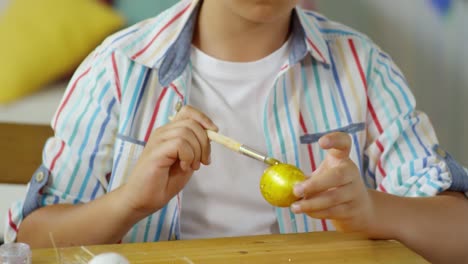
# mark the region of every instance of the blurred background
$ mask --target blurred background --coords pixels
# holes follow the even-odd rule
[[[157,14],[178,1],[176,0],[0,0],[0,109],[0,123],[49,124],[71,75],[82,60],[109,34]],[[350,26],[366,34],[393,58],[406,76],[418,103],[418,108],[430,116],[442,146],[464,165],[468,166],[468,124],[465,120],[468,110],[468,0],[300,0],[305,8],[316,10],[334,20]],[[11,201],[22,197],[25,186],[4,185],[0,181],[0,222]]]

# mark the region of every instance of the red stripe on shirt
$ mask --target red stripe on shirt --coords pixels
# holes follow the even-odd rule
[[[386,173],[382,166],[382,162],[380,160],[377,165],[378,168],[380,173],[381,173],[383,177],[386,177]]]
[[[381,174],[385,177],[386,175],[386,173],[382,166],[381,160],[379,160],[378,165],[377,163],[378,167],[378,168]],[[384,148],[381,142],[377,139],[376,142],[376,144],[381,153],[383,153],[384,149]]]
[[[353,40],[352,39],[348,39],[348,42],[350,47],[355,61],[359,71],[361,79],[366,90],[366,93],[368,88],[367,80],[364,73],[361,63],[359,59],[355,45]]]
[[[350,47],[361,78],[367,97],[367,106],[372,117],[374,123],[380,135],[381,134],[383,133],[383,129],[368,95],[368,87],[367,80],[365,76],[363,68],[358,55],[357,52],[354,42],[352,39],[348,39],[348,42]],[[386,173],[382,166],[381,162],[379,160],[378,166],[377,166],[381,174],[385,177]],[[380,141],[376,139],[376,142],[377,146],[381,153],[383,153],[384,149],[384,148]]]
[[[323,227],[324,232],[325,231],[329,231],[328,230],[327,224],[325,219],[321,219],[321,223]]]
[[[384,184],[380,184],[379,187],[379,189],[383,192],[388,193],[388,192],[383,185]]]
[[[384,148],[382,144],[379,140],[376,140],[376,144],[378,148],[380,151],[381,152],[385,151],[384,150]]]
[[[150,136],[159,110],[161,102],[167,92],[167,87],[165,87],[162,91],[160,96],[159,97],[155,106],[155,109],[152,115],[152,117],[148,128],[145,137],[145,142],[148,142]]]
[[[315,52],[317,52],[317,53],[321,58],[324,62],[328,63],[326,59],[325,59],[323,55],[314,43],[308,38],[307,39],[308,43],[309,43]]]
[[[171,83],[170,85],[173,90],[174,88],[174,90],[178,96],[181,101],[184,101],[184,96],[182,94],[175,85]]]
[[[17,233],[18,231],[17,225],[14,222],[12,218],[11,208],[10,210],[9,208],[8,213],[8,218],[10,227]]]
[[[119,102],[121,102],[121,91],[120,80],[117,65],[115,57],[115,52],[113,52],[112,55],[112,62],[115,79],[117,92],[117,97]]]
[[[64,108],[67,104],[76,87],[80,80],[90,72],[91,68],[90,66],[86,71],[79,76],[73,84],[71,89],[70,91],[65,98],[65,99],[61,104],[59,107],[59,109],[56,116],[53,127],[55,129],[59,118]]]
[[[191,5],[191,3],[186,7],[174,17],[165,25],[161,28],[161,29],[152,39],[145,47],[134,55],[133,54],[132,59],[135,59],[142,55],[143,53],[147,51],[147,50],[154,42],[163,31],[165,30],[173,23],[179,18],[188,10]]]
[[[382,135],[383,130],[379,120],[376,114],[373,106],[368,96],[367,89],[368,91],[368,86],[366,78],[363,69],[362,65],[359,59],[355,45],[353,40],[349,39],[348,41],[355,61],[358,68],[363,85],[366,91],[367,97],[367,104],[372,117],[376,125],[380,135],[381,133]]]
[[[65,145],[65,144],[62,140],[61,145],[61,146],[58,153],[57,153],[52,162],[50,167],[50,171],[54,171],[53,170],[56,164],[56,162],[63,152]]]
[[[307,144],[307,146],[309,157],[310,162],[312,170],[313,171],[317,170],[316,169],[316,166],[314,158],[312,149],[311,144]],[[300,112],[300,124],[302,129],[305,134],[308,134],[308,131],[303,118],[302,112]]]
[[[369,111],[376,126],[379,133],[380,134],[384,133],[383,132],[383,129],[378,118],[374,109],[371,103],[369,98],[367,98],[367,104]]]

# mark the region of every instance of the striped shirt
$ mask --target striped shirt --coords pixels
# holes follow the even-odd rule
[[[318,145],[317,140],[324,134],[335,131],[350,133],[353,143],[350,157],[358,167],[367,187],[397,195],[410,197],[433,196],[445,190],[468,191],[467,172],[439,147],[434,131],[426,115],[415,110],[415,101],[402,74],[390,58],[365,36],[318,14],[296,7],[292,17],[291,48],[288,63],[279,69],[273,86],[264,103],[261,126],[269,155],[296,166],[307,172],[314,171],[327,154]],[[25,200],[13,205],[8,213],[5,241],[14,241],[22,219],[39,207],[61,203],[77,204],[90,202],[125,183],[153,130],[169,122],[169,116],[173,115],[178,101],[189,105],[192,81],[190,57],[191,40],[200,3],[196,0],[185,0],[156,17],[133,26],[110,37],[91,54],[77,70],[51,123],[56,135],[47,141],[43,153],[43,164],[32,177]],[[123,242],[135,242],[180,239],[181,192],[162,209],[139,222],[123,237]],[[333,230],[331,222],[292,213],[289,208],[276,208],[276,214],[281,233],[322,231]]]

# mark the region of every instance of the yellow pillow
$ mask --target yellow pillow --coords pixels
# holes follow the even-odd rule
[[[123,18],[109,7],[95,0],[10,0],[10,4],[0,15],[0,103],[10,102],[20,97],[36,91],[48,83],[59,79],[72,72],[87,55],[106,37],[123,26],[125,22]]]

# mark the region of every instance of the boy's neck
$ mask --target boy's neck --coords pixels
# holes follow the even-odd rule
[[[271,23],[257,23],[248,20],[236,14],[221,4],[215,4],[218,0],[213,1],[204,1],[201,7],[193,38],[193,44],[205,53],[221,60],[236,62],[246,62],[255,61],[265,57],[277,50],[284,44],[289,35],[290,28],[291,14],[287,17],[282,17]]]

